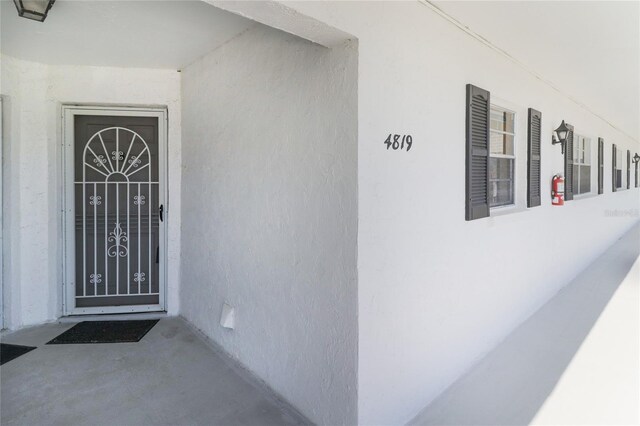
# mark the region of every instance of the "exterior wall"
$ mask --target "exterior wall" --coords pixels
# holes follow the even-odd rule
[[[62,103],[82,103],[124,105],[168,105],[169,125],[169,186],[171,211],[168,215],[169,225],[169,276],[168,313],[177,314],[179,307],[178,303],[180,196],[180,76],[176,71],[159,70],[45,65],[2,56],[1,70],[2,84],[0,91],[5,97],[5,167],[4,184],[5,244],[4,257],[5,327],[14,329],[55,319],[61,315],[61,280],[62,268],[60,199],[62,179],[60,148]]]
[[[359,42],[358,125],[358,276],[359,348],[358,395],[360,424],[402,424],[412,417],[558,291],[638,220],[639,189],[611,193],[611,144],[640,153],[640,145],[564,97],[503,56],[470,37],[418,2],[282,2],[295,11],[354,35]],[[468,82],[490,91],[494,101],[517,111],[517,174],[519,203],[525,206],[526,114],[528,106],[542,111],[542,207],[518,209],[505,215],[465,222],[465,86]],[[597,147],[597,136],[605,139],[604,194],[569,202],[563,207],[550,206],[550,177],[564,169],[559,146],[551,146],[551,133],[563,119],[574,125],[577,133],[592,138],[592,147]],[[383,143],[389,133],[412,134],[413,146],[410,152],[388,151]],[[596,190],[595,168],[592,173],[592,189]]]
[[[471,38],[418,2],[279,2],[300,14],[286,13],[280,20],[310,17],[355,36],[360,46],[356,65],[353,46],[328,50],[258,26],[183,70],[185,166],[181,180],[179,75],[173,71],[48,66],[2,57],[0,93],[5,95],[4,233],[6,322],[10,329],[53,319],[60,314],[59,157],[59,102],[169,105],[170,125],[170,312],[178,313],[178,283],[181,279],[182,314],[319,424],[355,423],[366,424],[400,424],[409,420],[591,262],[638,219],[639,189],[611,192],[611,143],[623,151],[640,152],[639,145],[488,47]],[[468,223],[464,219],[464,139],[465,85],[471,83],[490,91],[494,102],[516,111],[518,208]],[[596,138],[605,138],[604,194],[576,199],[561,207],[551,207],[548,195],[551,177],[564,169],[559,147],[551,145],[551,131],[565,118],[577,132],[592,139],[592,191],[596,193]],[[542,169],[543,206],[525,209],[526,111],[530,106],[543,112]],[[388,151],[383,143],[389,133],[412,134],[414,142],[411,152]],[[217,323],[224,300],[237,307],[237,328],[233,331],[222,330]],[[182,258],[179,254],[181,211],[184,216]],[[354,79],[358,72],[357,103]]]
[[[183,120],[182,280],[181,314],[315,422],[322,424],[352,424],[356,422],[357,305],[356,274],[357,185],[356,82],[356,49],[352,44],[331,50],[263,26],[255,27],[182,70]],[[218,324],[225,300],[236,309],[236,329],[225,330]]]

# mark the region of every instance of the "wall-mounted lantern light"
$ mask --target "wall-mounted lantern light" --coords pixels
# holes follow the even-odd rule
[[[637,153],[635,153],[634,157],[632,159],[633,163],[637,163],[636,164],[640,161],[640,155]]]
[[[55,2],[55,0],[14,0],[19,16],[22,17],[42,22],[45,20],[49,11]]]
[[[561,145],[561,151],[564,155],[565,146],[569,129],[563,120],[561,124],[554,132],[552,136],[552,144],[554,145],[560,143]]]

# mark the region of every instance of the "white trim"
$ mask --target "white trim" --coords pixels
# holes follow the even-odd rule
[[[63,284],[62,311],[64,315],[101,314],[141,312],[166,311],[167,307],[166,295],[168,291],[167,284],[167,249],[168,245],[167,228],[169,211],[168,198],[168,167],[168,128],[167,107],[124,107],[62,104],[62,179],[61,194],[63,215],[62,226],[63,248]],[[75,184],[73,173],[74,115],[142,116],[158,118],[159,166],[159,199],[156,203],[164,205],[163,214],[164,218],[159,227],[159,240],[161,244],[159,274],[160,272],[160,290],[159,303],[155,305],[141,305],[76,308],[75,303],[75,259],[74,214],[72,205],[68,205],[69,201],[73,199],[73,188]]]
[[[519,206],[512,204],[513,205],[499,206],[491,209],[491,218],[504,217],[512,215],[519,213],[531,211],[531,209],[526,207]]]
[[[4,239],[3,216],[3,190],[2,192],[3,184],[3,140],[4,142],[3,133],[3,99],[0,95],[0,330],[4,329],[4,318],[5,314],[4,301],[4,283],[3,278],[4,270],[3,265]]]
[[[519,114],[514,110],[510,109],[498,104],[492,102],[490,105],[490,121],[489,130],[490,136],[489,145],[491,145],[491,132],[511,136],[513,137],[513,155],[503,154],[493,154],[491,151],[491,146],[489,146],[489,158],[494,158],[509,159],[513,160],[512,179],[512,203],[508,204],[503,204],[494,206],[490,206],[490,212],[497,212],[501,210],[517,208],[518,204],[517,171],[518,173],[517,154],[517,150],[518,146],[516,132],[517,134],[518,120]],[[513,115],[513,132],[502,131],[493,129],[491,127],[491,110],[494,109],[504,112],[509,113]],[[488,184],[491,184],[491,179],[489,179]],[[503,100],[497,99],[501,102]]]
[[[515,159],[516,159],[516,156],[514,155],[496,154],[490,154],[490,157],[495,158]]]
[[[574,201],[579,200],[581,200],[595,197],[602,194],[597,194],[597,193],[592,191],[586,193],[574,195]]]
[[[95,315],[85,314],[77,316],[70,316],[62,317],[57,321],[62,324],[72,324],[84,321],[91,321],[136,320],[147,320],[169,318],[171,317],[165,312],[145,312],[143,313],[129,313],[111,314],[107,315],[103,314],[99,314]]]

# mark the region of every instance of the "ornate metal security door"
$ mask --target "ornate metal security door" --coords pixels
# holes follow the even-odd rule
[[[164,276],[162,267],[164,252],[161,230],[164,210],[161,177],[158,117],[141,117],[75,114],[73,118],[74,135],[73,148],[74,260],[74,287],[73,313],[124,312],[158,310],[163,308],[164,300],[162,280]]]

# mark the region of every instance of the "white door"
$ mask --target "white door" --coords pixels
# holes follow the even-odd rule
[[[166,111],[65,107],[65,234],[65,314],[82,314],[159,311],[165,310],[166,198],[166,148]]]

